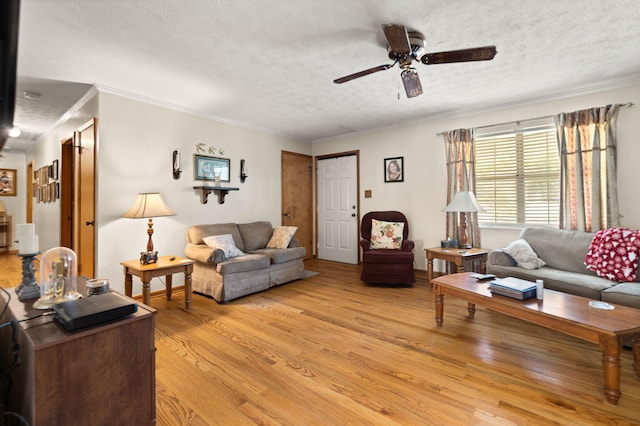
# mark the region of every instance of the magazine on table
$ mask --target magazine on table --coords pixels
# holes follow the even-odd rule
[[[489,283],[493,286],[497,286],[502,287],[509,289],[523,292],[532,289],[536,290],[536,283],[522,279],[517,278],[513,277],[508,277],[504,278],[496,278]]]

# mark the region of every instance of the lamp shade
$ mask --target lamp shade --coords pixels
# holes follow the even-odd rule
[[[159,193],[155,192],[156,193],[139,193],[132,207],[128,211],[123,214],[123,217],[128,218],[147,218],[177,215],[166,204]]]
[[[484,209],[478,205],[477,201],[473,193],[469,191],[461,191],[456,193],[450,203],[443,210],[443,212],[484,212]]]

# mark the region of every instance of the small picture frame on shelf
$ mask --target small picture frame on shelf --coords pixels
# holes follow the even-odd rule
[[[395,157],[391,158],[384,158],[384,169],[385,183],[392,182],[403,182],[404,178],[404,174],[403,157]]]
[[[194,170],[195,180],[214,181],[216,180],[216,175],[218,175],[221,182],[230,182],[230,160],[228,159],[194,154]]]

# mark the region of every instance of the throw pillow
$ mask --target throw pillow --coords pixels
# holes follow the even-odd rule
[[[590,246],[585,258],[585,266],[590,270],[594,271],[599,276],[613,281],[630,282],[635,282],[637,279],[638,265],[638,257],[640,254],[640,231],[633,229],[616,227],[596,232]]]
[[[393,222],[379,221],[375,219],[372,219],[372,225],[370,241],[370,249],[401,249],[402,245],[404,226],[404,222]]]
[[[527,269],[536,269],[545,265],[544,261],[538,257],[538,256],[525,239],[520,239],[513,242],[506,248],[502,249],[502,251],[510,255],[516,262],[518,266]]]
[[[298,228],[294,226],[277,226],[274,230],[271,238],[266,247],[267,248],[286,249]]]
[[[202,238],[206,245],[213,248],[222,250],[224,253],[226,258],[231,258],[244,255],[244,253],[236,247],[233,238],[231,234],[225,234],[221,235],[210,236]]]

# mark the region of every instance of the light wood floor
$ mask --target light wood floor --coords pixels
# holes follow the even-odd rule
[[[176,293],[170,302],[161,295],[151,298],[151,305],[158,309],[156,328],[157,425],[192,425],[235,424],[293,425],[390,424],[413,425],[640,425],[640,382],[633,373],[631,351],[625,350],[622,357],[621,400],[617,407],[603,401],[601,355],[597,346],[478,307],[474,320],[466,318],[466,302],[450,297],[446,299],[444,328],[435,327],[432,290],[422,280],[411,288],[388,288],[363,285],[360,281],[358,266],[311,260],[306,267],[321,274],[223,304],[195,294],[190,312],[185,312],[182,294]],[[0,285],[5,285],[5,266],[0,255]]]

